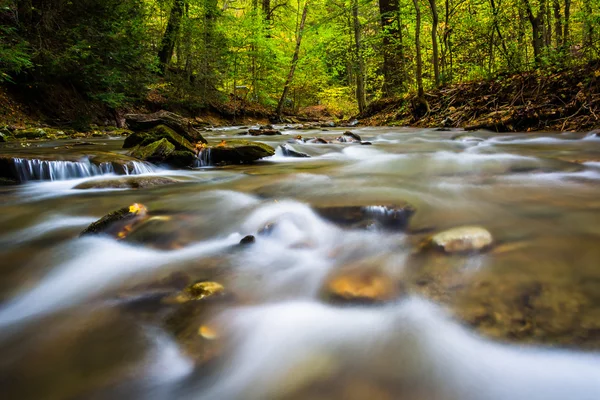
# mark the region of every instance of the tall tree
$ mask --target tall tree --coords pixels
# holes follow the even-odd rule
[[[431,37],[432,41],[433,57],[434,77],[436,86],[439,86],[440,82],[440,77],[439,58],[438,53],[437,32],[439,21],[438,13],[437,9],[436,0],[429,0],[429,3],[432,15],[432,20]]]
[[[361,37],[361,28],[359,18],[359,9],[358,0],[352,0],[352,16],[354,36],[355,46],[355,59],[357,72],[356,73],[356,95],[359,112],[363,112],[366,108],[366,104],[364,64],[361,50],[362,46]]]
[[[179,34],[180,28],[185,6],[185,0],[174,0],[165,32],[163,36],[160,48],[158,55],[160,72],[164,74],[173,56],[176,41]]]
[[[309,0],[306,0],[303,10],[301,20],[296,37],[296,44],[289,72],[286,79],[284,86],[283,91],[277,106],[276,111],[276,115],[281,119],[282,114],[284,105],[288,94],[290,86],[293,80],[294,75],[298,62],[302,39],[309,5]]]
[[[383,35],[382,46],[383,60],[382,69],[384,77],[383,91],[388,96],[404,88],[404,76],[405,72],[404,63],[404,49],[398,0],[379,0],[380,21]]]
[[[421,43],[420,39],[421,21],[421,12],[419,2],[419,0],[413,0],[414,7],[416,16],[415,17],[415,41],[416,63],[416,79],[418,91],[418,95],[420,98],[424,96],[424,92],[422,74],[422,66]]]

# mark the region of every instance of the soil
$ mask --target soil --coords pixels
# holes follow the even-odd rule
[[[360,122],[367,125],[406,125],[420,127],[432,127],[463,128],[467,130],[486,129],[499,132],[534,131],[589,131],[600,127],[600,60],[588,64],[561,70],[538,70],[511,75],[499,75],[495,79],[451,85],[439,88],[426,93],[424,99],[428,105],[428,111],[423,112],[422,101],[415,95],[409,95],[403,98],[387,98],[373,102],[359,117]]]

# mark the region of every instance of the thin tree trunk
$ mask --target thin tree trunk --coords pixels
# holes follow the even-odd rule
[[[431,32],[433,52],[433,61],[434,73],[435,85],[438,86],[440,85],[439,58],[438,52],[437,33],[437,29],[439,22],[438,13],[436,4],[435,0],[429,0],[429,3],[432,14],[432,27]]]
[[[270,21],[271,19],[271,7],[270,0],[262,0],[262,10],[265,21]]]
[[[499,11],[496,5],[494,0],[490,0],[490,2],[492,9],[494,20],[493,19],[494,28],[497,34],[501,44],[503,52],[507,61],[508,66],[510,69],[514,69],[513,61],[512,58],[513,58],[507,47],[503,36],[500,30],[497,17]]]
[[[543,41],[543,14],[542,7],[540,7],[540,11],[538,11],[538,16],[534,15],[533,11],[529,2],[529,0],[523,0],[526,10],[528,18],[532,27],[532,43],[534,52],[534,56],[535,64],[538,65],[541,63],[541,52]]]
[[[554,25],[555,37],[555,48],[560,49],[563,43],[562,40],[562,33],[561,10],[559,0],[553,0]]]
[[[353,24],[355,47],[355,56],[358,69],[356,79],[356,95],[359,111],[361,113],[365,110],[366,106],[365,86],[364,79],[364,64],[361,53],[361,47],[360,22],[358,18],[358,0],[353,0],[352,7]]]
[[[563,43],[563,47],[565,51],[568,49],[570,42],[570,12],[571,0],[565,0],[564,16],[564,24]]]
[[[290,70],[286,79],[281,97],[278,103],[276,110],[276,114],[280,119],[283,112],[283,108],[294,74],[297,65],[305,23],[309,4],[309,1],[307,0],[304,6],[302,17],[297,36],[296,45],[291,64]]]
[[[404,58],[401,32],[399,22],[397,18],[399,13],[398,0],[379,0],[380,21],[383,34],[383,70],[384,80],[383,91],[388,97],[403,87],[403,59]]]
[[[418,90],[418,96],[423,98],[424,92],[422,78],[422,64],[421,45],[420,40],[421,18],[421,13],[419,4],[419,0],[413,0],[413,2],[416,14],[415,40],[416,60],[416,78]]]
[[[160,73],[165,73],[173,55],[176,41],[180,28],[184,10],[184,0],[174,0],[167,26],[161,43],[161,47],[158,54]]]

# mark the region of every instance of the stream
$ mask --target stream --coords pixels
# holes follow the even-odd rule
[[[0,188],[0,399],[274,399],[533,400],[600,400],[600,138],[583,133],[509,134],[368,126],[352,130],[373,145],[346,143],[315,144],[293,141],[294,136],[334,138],[347,129],[311,130],[284,130],[281,136],[251,138],[276,147],[284,143],[310,158],[286,158],[279,147],[275,155],[255,164],[175,170],[140,163],[131,174],[171,178],[177,183],[142,189],[75,189],[83,182],[117,177],[108,169],[84,163],[48,163],[22,166],[24,184]],[[416,209],[405,232],[371,225],[347,227],[323,218],[317,210],[324,207],[406,205]],[[494,245],[485,252],[450,254],[424,249],[422,244],[435,232],[466,225],[482,226],[493,235]],[[135,203],[144,204],[152,217],[121,240],[100,235],[79,237],[81,230],[108,213]],[[372,302],[341,301],[331,294],[334,281],[367,286],[366,293],[389,290],[391,298]],[[214,281],[224,286],[226,295],[182,302],[184,288],[197,281]],[[122,138],[91,139],[90,150],[121,151]],[[216,129],[205,136],[212,143],[239,137],[238,127]],[[250,234],[256,241],[241,247],[240,240]],[[18,155],[20,150],[0,145],[0,150]],[[56,141],[38,150],[52,153]]]

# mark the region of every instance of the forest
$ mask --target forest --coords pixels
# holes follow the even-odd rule
[[[38,104],[62,123],[58,110],[70,110],[70,114],[82,115],[80,103],[88,104],[83,110],[117,110],[130,108],[148,101],[158,103],[163,108],[198,114],[209,108],[229,104],[232,108],[256,107],[268,114],[297,114],[308,106],[339,119],[346,119],[369,110],[367,106],[388,98],[407,99],[413,95],[413,108],[428,112],[430,108],[423,93],[440,88],[528,72],[546,76],[558,71],[569,71],[596,61],[600,55],[600,3],[596,0],[340,0],[334,1],[296,0],[2,0],[0,11],[0,84],[9,91],[26,98],[25,103]],[[600,74],[597,68],[584,71],[590,75],[584,85]]]

